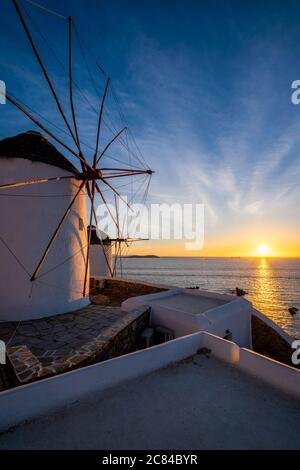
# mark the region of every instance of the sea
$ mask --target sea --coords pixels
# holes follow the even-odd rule
[[[135,258],[122,258],[122,276],[127,278],[181,287],[198,287],[202,290],[220,293],[234,293],[236,286],[247,292],[246,298],[250,300],[256,308],[269,317],[290,334],[300,339],[300,263],[300,259],[266,258],[200,258],[169,257],[149,258],[145,257]],[[293,316],[288,312],[289,307],[297,307],[299,311],[297,315]]]

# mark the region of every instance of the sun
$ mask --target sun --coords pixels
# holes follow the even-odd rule
[[[261,257],[265,257],[269,255],[270,251],[270,249],[268,245],[264,244],[261,244],[257,246],[256,250],[257,254]]]

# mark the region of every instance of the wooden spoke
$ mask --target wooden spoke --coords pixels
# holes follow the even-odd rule
[[[54,232],[42,256],[40,260],[31,277],[30,281],[32,282],[35,280],[44,260],[45,260],[46,257],[59,231],[71,209],[74,203],[86,182],[87,181],[82,181],[78,190],[67,208],[57,227]]]
[[[92,231],[91,229],[92,225],[93,211],[92,207],[94,203],[95,189],[95,181],[93,181],[92,184],[92,188],[91,192],[89,187],[88,193],[90,197],[91,205],[88,236],[88,242],[86,256],[85,270],[84,279],[83,292],[83,296],[87,295],[86,294],[86,286],[87,278],[89,263],[89,255],[90,251],[91,235]],[[88,182],[87,185],[88,187]]]
[[[102,119],[103,112],[105,100],[107,93],[108,88],[110,80],[110,78],[108,78],[106,84],[104,93],[102,98],[101,103],[98,121],[98,126],[97,130],[96,143],[95,152],[93,162],[93,166],[95,169],[96,164],[98,151],[100,134]]]
[[[110,272],[110,274],[113,278],[113,272],[110,265],[109,261],[107,257],[107,253],[106,253],[104,244],[103,243],[102,238],[99,238],[100,242],[103,252],[106,262],[108,268]],[[94,204],[92,204],[93,216],[94,214],[95,221],[97,221],[97,218],[94,206]],[[87,184],[88,193],[91,200],[91,195],[90,190]]]
[[[119,214],[117,201],[116,194],[114,194],[114,198],[116,215],[117,222],[118,226],[117,237],[115,245],[115,252],[114,269],[114,273],[116,273],[117,262],[119,255],[121,247],[120,238],[119,218]]]
[[[44,76],[47,82],[56,103],[58,109],[78,149],[80,151],[76,138],[68,121],[60,102],[51,80],[39,53],[31,34],[18,4],[17,0],[12,0],[15,7],[20,20],[34,53],[38,61]]]
[[[96,166],[100,160],[106,152],[108,149],[121,134],[126,130],[127,130],[127,127],[124,127],[123,129],[116,134],[106,146],[99,156],[97,160],[96,161]]]
[[[131,211],[132,211],[132,209],[130,205],[128,203],[120,194],[108,181],[107,182],[105,178],[102,178],[103,183],[107,185],[117,196],[118,194],[118,196]]]
[[[145,175],[150,174],[148,170],[147,171],[139,170],[136,171],[134,170],[129,171],[127,170],[116,172],[115,173],[110,170],[109,169],[110,173],[106,174],[106,170],[109,170],[107,169],[100,169],[100,172],[105,174],[103,174],[103,176],[104,179],[110,179],[124,177],[141,175]]]
[[[57,181],[74,178],[74,176],[62,176],[58,177],[54,177],[42,179],[36,179],[27,181],[10,183],[0,185],[0,189],[3,189],[21,187],[36,184],[45,183],[53,181]]]
[[[118,231],[118,226],[117,222],[114,217],[112,213],[104,196],[97,182],[95,184],[96,189],[100,196],[104,204],[105,204],[108,211]]]
[[[120,241],[128,242],[132,242],[145,241],[149,241],[149,238],[130,238],[126,239]]]
[[[69,90],[70,104],[73,123],[77,144],[80,154],[81,160],[80,160],[82,171],[89,168],[89,167],[83,154],[82,154],[79,136],[76,118],[74,105],[73,94],[73,82],[72,49],[72,18],[70,17],[68,18],[69,30]]]
[[[97,67],[98,67],[102,74],[106,77],[107,76],[105,71],[104,70],[99,64],[100,63],[96,62]]]
[[[92,167],[87,163],[83,157],[79,155],[59,138],[54,134],[39,121],[21,105],[13,98],[8,94],[6,94],[6,99],[10,102],[16,107],[20,110],[33,122],[40,128],[45,132],[58,143],[71,153],[74,156],[84,163],[89,169],[93,171]]]
[[[80,145],[78,131],[75,112],[73,98],[73,89],[72,68],[72,18],[70,17],[68,18],[69,32],[69,92],[71,111],[74,128],[76,140],[79,149]]]
[[[123,168],[119,168],[111,167],[109,168],[105,167],[103,168],[99,168],[99,171],[112,171],[127,172],[131,174],[132,172],[136,172],[142,174],[152,174],[153,172],[152,170],[148,169],[147,170],[141,169]]]

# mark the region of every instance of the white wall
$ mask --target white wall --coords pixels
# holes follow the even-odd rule
[[[218,359],[228,363],[234,365],[238,364],[240,357],[240,349],[238,345],[232,342],[211,334],[209,333],[204,333],[202,337],[202,347],[207,349],[207,350],[211,351],[212,355]]]
[[[243,347],[252,347],[251,315],[252,311],[252,304],[243,298],[238,296],[234,301],[211,310],[204,314],[205,318],[211,322],[210,327],[205,331],[221,337],[226,337],[226,331],[229,330],[232,334],[232,340],[240,346]]]
[[[66,405],[89,393],[100,392],[108,388],[167,366],[172,363],[182,360],[195,354],[201,345],[202,333],[197,334],[176,340],[148,349],[123,356],[47,379],[0,393],[0,431],[5,430],[22,422]]]
[[[0,431],[3,431],[22,422],[50,412],[71,403],[88,394],[104,391],[109,388],[137,377],[142,376],[194,355],[201,348],[207,348],[214,357],[240,369],[244,372],[253,375],[262,381],[295,397],[300,399],[300,371],[271,360],[265,357],[242,348],[234,343],[204,332],[199,332],[148,349],[136,352],[100,363],[26,385],[0,393]]]
[[[91,277],[99,277],[103,276],[108,278],[111,276],[112,266],[112,251],[111,244],[102,246],[97,244],[90,245],[90,273]],[[109,268],[110,265],[110,270]]]
[[[86,228],[86,197],[82,191],[63,225],[34,283],[30,283],[30,277],[24,270],[0,240],[0,321],[33,319],[75,310],[88,304],[89,298],[82,299],[87,237],[85,230],[80,230],[80,217]],[[23,265],[29,274],[33,273],[54,231],[77,190],[80,183],[75,179],[45,183],[5,190],[1,192],[0,204],[1,224],[0,235]],[[7,159],[1,158],[1,167],[0,184],[49,177],[68,175],[69,173],[59,168],[43,163],[20,159]]]
[[[288,393],[300,398],[300,371],[292,367],[283,364],[259,354],[253,351],[241,348],[240,351],[240,357],[238,363],[238,367],[244,371],[267,383]]]
[[[300,370],[291,367],[268,358],[245,348],[241,348],[237,345],[233,343],[209,334],[204,333],[202,339],[203,347],[211,349],[212,355],[239,368],[243,372],[251,375],[259,380],[300,400]]]
[[[183,289],[174,289],[169,291],[160,293],[136,297],[131,298],[122,303],[122,309],[126,311],[130,311],[135,309],[142,305],[147,305],[151,306],[151,322],[152,326],[163,326],[169,328],[174,331],[176,338],[199,331],[206,331],[221,337],[225,336],[228,329],[232,334],[232,340],[241,346],[248,347],[252,347],[251,326],[251,315],[252,307],[251,303],[240,297],[230,296],[200,291],[194,291]],[[175,296],[182,292],[194,296],[200,296],[224,300],[228,302],[218,307],[212,309],[202,314],[194,314],[174,308],[168,307],[164,305],[163,299],[170,296]]]

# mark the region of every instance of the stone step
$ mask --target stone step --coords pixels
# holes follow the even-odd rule
[[[7,348],[7,355],[10,362],[13,368],[17,378],[20,383],[26,383],[30,381],[38,378],[42,376],[43,367],[39,360],[31,351],[26,345],[21,345],[17,346],[12,346]]]

